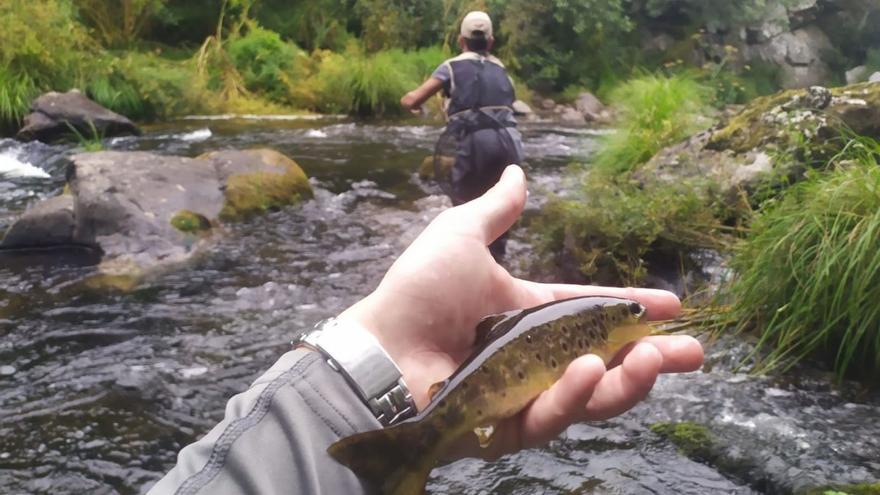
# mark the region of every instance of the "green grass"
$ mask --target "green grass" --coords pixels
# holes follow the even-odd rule
[[[662,148],[681,140],[692,134],[703,126],[701,119],[708,111],[712,97],[712,91],[687,75],[664,76],[658,75],[646,75],[628,81],[611,92],[610,103],[618,112],[619,120],[618,132],[606,138],[595,158],[595,168],[602,172],[615,175],[631,171],[648,160]]]
[[[786,370],[804,358],[816,356],[826,359],[840,378],[849,375],[869,377],[880,368],[880,279],[880,144],[867,138],[853,139],[834,162],[838,167],[827,173],[811,172],[804,181],[787,190],[779,199],[768,201],[756,217],[751,234],[738,249],[732,264],[737,275],[729,289],[740,330],[756,329],[760,336],[756,354],[759,371]]]
[[[37,84],[25,73],[14,73],[6,68],[0,67],[0,132],[13,129],[18,126],[27,112],[31,102],[40,93]]]
[[[399,114],[404,113],[398,102],[402,95],[421,84],[445,58],[445,53],[438,47],[409,51],[393,49],[367,55],[359,45],[350,45],[343,54],[317,50],[312,56],[312,68],[310,76],[296,85],[293,91],[295,103],[312,110],[334,113],[349,113],[364,116]]]
[[[621,178],[614,179],[602,174],[588,173],[582,177],[580,186],[566,197],[551,199],[543,209],[538,220],[534,222],[532,228],[539,236],[538,248],[547,257],[553,257],[557,265],[561,266],[573,261],[582,275],[594,283],[607,284],[638,284],[647,273],[646,254],[655,251],[686,254],[702,248],[722,249],[726,244],[718,229],[719,225],[709,199],[701,197],[697,191],[706,190],[706,185],[691,181],[671,185],[649,184],[641,186]]]

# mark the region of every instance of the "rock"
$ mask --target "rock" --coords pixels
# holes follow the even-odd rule
[[[107,152],[75,154],[67,177],[75,203],[75,224],[74,241],[79,244],[98,247],[104,254],[103,265],[111,267],[102,271],[113,274],[135,272],[157,265],[185,260],[199,246],[198,239],[175,228],[171,220],[182,211],[196,212],[208,219],[217,219],[224,203],[224,197],[216,169],[210,161],[140,152]]]
[[[844,141],[832,138],[839,137],[842,125],[857,134],[880,138],[880,85],[864,83],[838,88],[813,87],[808,90],[790,90],[756,100],[717,128],[695,135],[680,143],[663,149],[634,174],[634,178],[643,183],[657,181],[670,183],[685,180],[706,180],[717,185],[722,197],[732,204],[740,201],[741,191],[750,192],[771,177],[788,177],[796,179],[803,171],[804,163],[812,161],[820,162],[837,154]],[[811,156],[788,159],[771,158],[802,152],[804,142],[810,143]]]
[[[534,114],[534,112],[529,105],[521,100],[516,100],[513,104],[512,108],[516,116],[530,116]]]
[[[573,107],[563,106],[559,114],[559,117],[562,122],[567,124],[586,125],[586,120],[583,114]]]
[[[223,221],[244,219],[251,215],[285,205],[292,204],[313,195],[307,177],[294,161],[273,150],[258,149],[209,153],[197,159],[157,155],[145,152],[99,152],[74,155],[68,171],[68,181],[71,193],[46,200],[29,209],[9,230],[0,247],[19,248],[76,245],[95,249],[102,254],[97,275],[87,281],[87,286],[129,289],[135,286],[142,275],[186,260],[216,241],[215,227]]]
[[[603,112],[605,112],[606,108],[599,99],[589,92],[584,92],[579,95],[575,101],[575,108],[582,114],[586,121],[593,122],[601,120]]]
[[[858,83],[863,82],[868,74],[868,67],[862,65],[846,71],[845,75],[846,83],[849,85]]]
[[[197,158],[212,162],[216,168],[220,180],[224,185],[225,203],[219,217],[224,220],[239,220],[255,214],[294,204],[313,197],[313,192],[305,174],[296,162],[276,151],[269,149],[255,149],[242,151],[235,150],[205,153]]]
[[[553,110],[556,108],[557,104],[556,102],[549,98],[546,98],[541,101],[541,108],[545,110]]]
[[[20,219],[11,226],[0,244],[1,248],[29,248],[66,245],[73,244],[75,223],[74,216],[74,198],[70,195],[62,195],[37,203],[26,211]]]
[[[749,48],[748,58],[758,58],[778,65],[781,71],[782,83],[783,87],[792,89],[825,84],[831,79],[831,70],[823,60],[824,55],[834,49],[832,44],[825,32],[813,25],[790,32],[786,32],[774,37],[765,43]]]
[[[874,73],[868,78],[868,82],[872,83],[876,83],[880,82],[880,71]]]
[[[49,92],[35,99],[31,106],[31,113],[24,118],[24,125],[17,135],[17,139],[24,141],[38,140],[45,142],[52,142],[64,137],[74,136],[71,126],[81,135],[87,138],[99,137],[103,138],[123,135],[140,134],[138,127],[125,117],[109,110],[89,99],[76,89],[65,93]]]

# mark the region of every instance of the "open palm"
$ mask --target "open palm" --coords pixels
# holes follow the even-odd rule
[[[355,320],[374,333],[399,366],[419,408],[424,408],[429,401],[428,387],[450,376],[473,350],[476,324],[486,315],[539,305],[551,301],[586,295],[618,296],[636,300],[647,307],[649,319],[662,319],[676,316],[681,306],[672,293],[657,290],[571,285],[540,284],[514,278],[493,259],[486,246],[512,225],[522,212],[526,197],[525,177],[518,166],[510,166],[497,185],[477,200],[441,213],[397,260],[374,292],[341,315]],[[651,389],[659,373],[693,371],[702,364],[702,347],[694,338],[683,336],[656,336],[646,338],[630,349],[619,365],[607,371],[601,359],[594,355],[582,356],[573,362],[560,380],[517,415],[498,426],[496,440],[490,450],[479,450],[474,439],[468,438],[463,451],[457,454],[491,457],[548,442],[573,422],[604,419],[626,411],[643,399]]]

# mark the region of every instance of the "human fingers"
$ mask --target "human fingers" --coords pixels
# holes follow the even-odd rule
[[[619,415],[628,410],[645,398],[653,386],[663,366],[663,355],[656,347],[648,343],[638,343],[625,357],[621,365],[610,370],[605,373],[586,406],[582,420],[602,420]]]
[[[509,229],[521,214],[526,200],[526,182],[524,173],[518,165],[510,165],[504,171],[500,179],[494,186],[479,198],[459,206],[450,211],[449,218],[457,223],[457,227],[463,227],[471,234],[478,236],[487,245],[492,242]]]
[[[561,378],[549,389],[542,393],[523,413],[521,424],[521,444],[518,448],[529,448],[542,445],[557,437],[564,429],[584,416],[585,406],[593,395],[595,388],[605,374],[605,365],[597,355],[586,355],[577,359],[570,364]]]
[[[652,344],[662,354],[663,362],[660,373],[679,373],[695,371],[702,366],[704,355],[702,344],[696,339],[687,335],[657,335],[643,338],[638,342]]]
[[[523,307],[528,307],[562,299],[585,296],[602,296],[617,297],[634,300],[645,306],[647,310],[647,315],[650,320],[660,320],[673,318],[678,315],[681,309],[681,304],[676,294],[663,290],[625,287],[627,288],[566,284],[544,284],[518,279],[516,283],[521,289],[518,303]]]

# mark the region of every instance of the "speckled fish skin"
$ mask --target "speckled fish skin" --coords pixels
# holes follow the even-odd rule
[[[392,427],[347,437],[332,445],[327,452],[386,494],[397,495],[423,493],[429,472],[456,441],[478,428],[490,427],[515,414],[560,378],[569,364],[578,357],[587,354],[596,354],[607,363],[625,345],[651,332],[644,322],[645,308],[635,301],[606,297],[581,297],[554,302],[525,310],[488,317],[481,326],[495,324],[482,337],[472,355],[446,381],[434,385],[431,403],[415,417]]]

